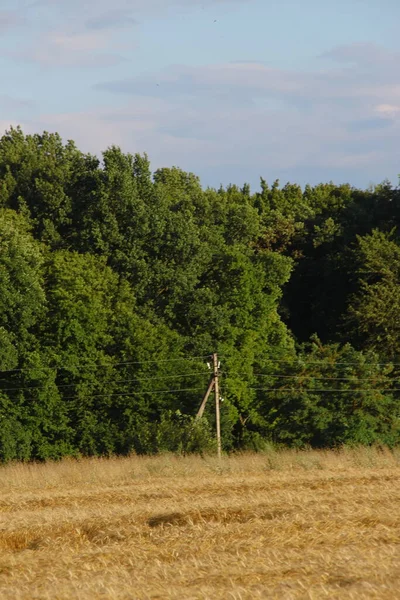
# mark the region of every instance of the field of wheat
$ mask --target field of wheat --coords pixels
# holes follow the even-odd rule
[[[96,459],[32,465],[16,464],[0,467],[0,598],[13,600],[130,599],[251,599],[255,598],[318,599],[400,598],[400,453],[373,449],[359,449],[336,452],[272,452],[223,458],[220,462],[215,458],[161,456],[149,458]]]

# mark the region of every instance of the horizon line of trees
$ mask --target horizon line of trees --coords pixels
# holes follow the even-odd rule
[[[162,451],[201,452],[213,449],[214,416],[211,405],[200,422],[193,419],[208,381],[206,357],[218,351],[222,364],[222,438],[224,450],[259,449],[270,443],[301,447],[333,447],[343,444],[398,444],[400,440],[400,191],[387,182],[366,190],[331,183],[308,186],[261,182],[260,191],[252,192],[249,185],[202,189],[199,178],[176,167],[159,169],[152,174],[147,155],[126,154],[114,145],[103,152],[102,161],[52,133],[26,135],[16,127],[0,138],[0,460],[41,460],[80,455],[151,453]]]

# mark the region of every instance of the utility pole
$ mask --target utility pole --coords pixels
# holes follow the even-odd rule
[[[216,426],[217,448],[218,459],[221,459],[221,441],[220,418],[220,405],[219,382],[219,363],[217,353],[213,353],[212,357],[212,374],[201,404],[196,416],[196,419],[201,418],[204,412],[206,404],[211,393],[214,389],[216,413]],[[210,369],[211,365],[208,362]]]
[[[218,459],[221,459],[221,441],[220,418],[220,406],[219,383],[219,366],[217,353],[214,353],[213,356],[214,384],[214,389],[216,408],[216,423],[217,445],[217,449]]]

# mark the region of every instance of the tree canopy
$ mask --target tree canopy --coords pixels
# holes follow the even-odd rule
[[[260,191],[252,192],[249,185],[203,189],[199,178],[176,167],[152,171],[148,156],[125,154],[114,145],[104,151],[101,159],[81,152],[71,140],[65,144],[57,133],[26,135],[18,128],[9,130],[0,140],[0,460],[42,460],[69,455],[151,453],[166,450],[187,452],[212,450],[214,418],[211,406],[199,423],[194,418],[208,382],[207,356],[218,351],[221,361],[223,447],[227,451],[245,448],[259,449],[270,443],[296,446],[332,447],[339,444],[378,443],[393,445],[400,441],[399,367],[400,363],[400,194],[388,181],[367,190],[329,183],[301,188],[298,184],[260,181]]]

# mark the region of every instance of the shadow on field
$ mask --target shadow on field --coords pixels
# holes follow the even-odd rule
[[[185,513],[175,512],[159,514],[152,517],[147,520],[147,524],[152,528],[164,526],[184,526],[212,522],[229,524],[230,523],[246,523],[258,520],[272,520],[282,518],[291,514],[293,510],[264,510],[259,506],[252,510],[236,508],[210,509],[202,511],[193,511]]]

